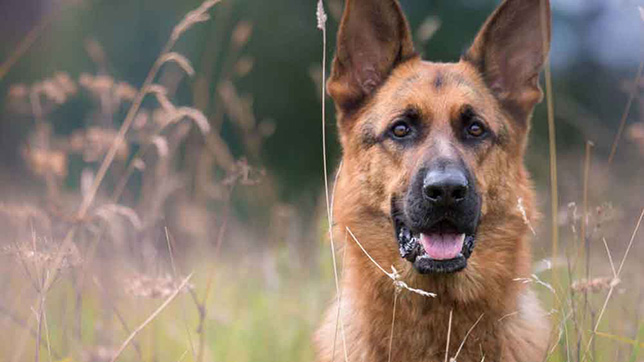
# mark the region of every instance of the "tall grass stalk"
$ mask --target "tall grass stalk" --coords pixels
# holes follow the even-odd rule
[[[132,340],[149,324],[174,300],[184,287],[186,287],[188,283],[192,276],[192,273],[190,273],[175,290],[150,316],[129,335],[119,348],[114,354],[110,362],[115,362]]]
[[[616,283],[611,283],[610,288],[602,306],[602,308],[593,327],[593,331],[586,346],[584,356],[586,356],[589,352],[593,341],[596,334],[605,311],[609,301],[614,291]],[[632,232],[630,240],[619,267],[615,275],[615,280],[619,280],[620,275],[624,265],[632,246],[636,236],[639,230],[642,220],[644,217],[644,207],[640,214],[637,222],[633,232]]]
[[[339,278],[336,267],[335,246],[332,242],[331,247],[334,270],[334,275],[336,287],[338,308],[336,318],[336,325],[333,346],[333,357],[335,354],[337,339],[338,324],[339,324],[343,346],[344,357],[346,362],[348,361],[348,357],[346,343],[346,338],[341,305],[342,307],[342,287],[339,283]],[[330,219],[333,220],[333,214],[336,186],[337,186],[343,163],[340,161],[334,180],[330,203]],[[342,269],[343,274],[344,270],[346,258],[346,247],[345,245],[343,252]],[[347,233],[345,229],[345,235],[344,240],[346,245],[347,237]],[[332,230],[332,225],[328,227]],[[332,231],[330,231],[330,235],[332,235]]]
[[[193,298],[198,310],[199,316],[199,323],[197,328],[197,332],[199,336],[199,344],[197,354],[197,362],[202,362],[205,355],[206,334],[205,329],[205,325],[207,318],[208,309],[207,308],[208,303],[214,281],[215,271],[215,264],[213,263],[210,269],[205,291],[202,300],[199,302],[195,294],[192,294]],[[218,258],[220,249],[222,244],[229,221],[232,195],[235,185],[233,183],[229,188],[226,198],[225,204],[223,209],[222,222],[219,228],[214,252],[213,261]]]
[[[458,356],[460,352],[464,346],[468,338],[471,333],[483,318],[484,314],[481,314],[474,324],[469,328],[464,337],[452,360],[457,361],[458,357]]]
[[[119,149],[125,140],[125,135],[131,127],[145,97],[150,91],[152,84],[163,64],[170,60],[167,56],[170,52],[183,33],[194,25],[201,22],[207,21],[210,17],[206,12],[221,0],[206,0],[196,9],[190,12],[183,18],[181,22],[174,27],[169,39],[163,48],[159,56],[152,66],[143,84],[139,90],[127,113],[123,122],[114,140],[106,154],[93,181],[93,182],[83,199],[76,214],[76,219],[82,221],[87,215],[89,209],[95,198],[101,184]],[[71,246],[78,224],[71,227],[63,241],[53,266],[51,274],[45,283],[45,288],[48,288],[57,275],[60,266],[63,260],[65,251]]]
[[[122,125],[121,126],[117,135],[100,166],[93,183],[84,198],[77,213],[79,219],[84,218],[95,197],[98,190],[108,170],[111,165],[118,150],[121,146],[125,139],[126,134],[130,128],[139,110],[143,100],[150,90],[152,84],[163,64],[176,58],[168,57],[176,43],[184,32],[195,24],[201,22],[207,21],[209,18],[207,11],[221,0],[206,0],[199,8],[187,14],[184,18],[173,30],[169,39],[163,48],[159,56],[151,68],[128,112]]]
[[[640,87],[640,82],[644,68],[644,61],[641,61],[639,65],[637,73],[635,77],[633,86],[629,94],[629,98],[628,99],[620,121],[618,129],[612,144],[610,154],[608,160],[608,165],[612,164],[620,140],[634,100],[639,93]]]
[[[182,315],[182,319],[186,332],[189,350],[192,354],[193,360],[196,360],[197,357],[196,352],[192,338],[192,336],[188,322],[188,317],[187,319],[185,304],[183,300],[179,300],[182,305],[181,311]],[[167,225],[164,229],[170,260],[174,278],[177,279],[179,278],[178,270],[175,262],[173,249],[170,235]]]
[[[317,24],[317,28],[321,30],[322,34],[323,47],[322,52],[321,85],[321,115],[323,170],[325,198],[329,239],[330,243],[337,300],[338,309],[335,329],[337,332],[337,324],[340,322],[345,362],[348,362],[348,358],[344,328],[344,324],[342,321],[342,316],[340,298],[340,290],[338,273],[337,269],[336,252],[333,235],[333,221],[331,201],[329,195],[328,178],[327,161],[326,138],[326,76],[327,40],[326,25],[327,17],[322,0],[318,0],[316,12]],[[336,342],[336,336],[334,336],[332,358],[335,358]],[[339,168],[338,175],[341,172]],[[337,175],[336,177],[336,185],[337,183]]]
[[[392,319],[389,344],[388,358],[388,362],[391,362],[392,358],[393,339],[394,333],[395,323],[396,317],[397,301],[401,290],[397,287],[394,291],[394,298],[392,314]]]
[[[583,175],[583,186],[582,217],[582,221],[580,227],[580,239],[581,237],[580,253],[579,257],[584,257],[584,249],[586,246],[586,234],[588,222],[588,200],[589,180],[589,176],[591,164],[592,147],[595,145],[590,141],[586,141],[585,148],[584,168]],[[588,264],[586,267],[589,268]],[[588,274],[586,277],[588,278]]]
[[[394,287],[404,289],[417,294],[428,297],[436,297],[436,294],[419,289],[413,288],[408,286],[404,281],[400,280],[401,276],[400,275],[393,265],[391,266],[392,272],[388,272],[378,263],[375,260],[367,251],[350,229],[349,226],[345,228],[354,241],[360,248],[363,252],[375,266],[379,269],[388,277],[392,280]]]
[[[591,164],[591,156],[593,143],[586,140],[585,149],[583,183],[582,208],[582,218],[580,228],[580,234],[579,251],[577,259],[580,263],[584,259],[585,275],[586,280],[591,280],[590,275],[590,258],[591,254],[590,241],[590,236],[587,236],[588,221],[588,202],[589,176]],[[583,294],[583,305],[581,323],[581,327],[585,324],[589,307],[588,290],[585,290]],[[585,334],[578,330],[577,353],[577,359],[579,360],[580,347]],[[591,313],[591,324],[594,317],[593,310]],[[575,303],[574,302],[571,295],[571,303]],[[573,313],[576,317],[576,314],[573,307]],[[568,353],[570,353],[570,349],[567,347]]]
[[[546,89],[547,115],[548,121],[549,154],[550,160],[551,212],[551,230],[552,252],[552,261],[556,260],[558,253],[558,192],[557,169],[556,142],[556,138],[554,114],[554,108],[550,62],[546,56],[544,70]],[[544,51],[548,48],[549,34],[549,30],[547,26],[548,22],[547,6],[545,1],[541,1],[541,24],[543,47]],[[556,268],[552,268],[553,281],[556,281]]]
[[[33,28],[20,40],[18,44],[5,60],[5,61],[0,64],[0,81],[2,81],[12,68],[36,42],[44,32],[53,22],[62,11],[62,7],[58,7],[43,17],[34,28]],[[92,2],[86,2],[85,5],[86,5]]]
[[[450,310],[449,317],[447,334],[447,338],[445,350],[444,362],[448,362],[449,354],[449,349],[451,333],[452,324],[453,310]]]

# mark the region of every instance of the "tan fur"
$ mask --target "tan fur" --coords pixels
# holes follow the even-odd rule
[[[345,74],[336,71],[329,85],[338,106],[340,135],[343,152],[343,163],[336,188],[334,214],[336,240],[344,240],[346,264],[342,278],[342,312],[348,358],[350,362],[387,361],[388,357],[395,290],[391,280],[380,271],[346,235],[346,226],[350,229],[373,258],[388,271],[393,265],[408,285],[438,294],[436,298],[429,298],[405,291],[400,294],[397,303],[392,348],[392,361],[444,361],[450,310],[453,314],[448,357],[453,357],[468,331],[481,316],[480,322],[472,331],[458,356],[458,362],[479,361],[541,361],[546,353],[549,331],[546,315],[529,286],[514,279],[529,277],[531,260],[527,234],[529,230],[517,205],[521,199],[529,220],[535,219],[533,188],[523,162],[528,128],[516,120],[517,115],[503,103],[473,62],[464,60],[448,64],[426,62],[415,56],[399,61],[374,92],[355,96],[364,90],[352,87]],[[453,274],[423,275],[416,272],[410,263],[400,257],[390,218],[390,197],[404,191],[422,159],[447,153],[459,154],[473,172],[482,198],[482,211],[476,246],[466,269]],[[412,150],[402,150],[389,143],[371,145],[365,143],[365,134],[382,134],[395,115],[410,104],[420,110],[431,128],[430,136]],[[475,107],[495,133],[503,135],[501,143],[472,150],[458,143],[450,126],[465,104]],[[334,357],[332,352],[336,335],[337,304],[332,304],[315,338],[319,362],[344,361],[343,345],[339,327]],[[539,98],[530,97],[521,104],[521,109],[530,111]],[[474,43],[473,49],[480,54],[485,44]],[[333,88],[343,90],[333,94]]]

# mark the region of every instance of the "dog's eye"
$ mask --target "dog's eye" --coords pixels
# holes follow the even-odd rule
[[[483,124],[479,121],[475,120],[467,126],[467,134],[473,137],[477,137],[477,138],[481,136],[485,133],[485,129]]]
[[[464,140],[477,141],[487,137],[489,132],[487,126],[483,120],[478,116],[471,106],[467,105],[463,109],[460,117],[460,126],[462,130],[462,136]]]
[[[396,138],[404,138],[408,136],[412,131],[411,127],[404,121],[400,120],[396,122],[395,122],[391,128],[391,134]]]
[[[475,119],[474,119],[467,125],[465,130],[468,137],[475,138],[480,138],[486,135],[486,128],[482,121]]]

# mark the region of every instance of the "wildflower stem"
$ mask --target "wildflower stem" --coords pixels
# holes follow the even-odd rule
[[[111,362],[115,362],[135,336],[139,333],[159,315],[176,297],[183,288],[185,287],[192,276],[192,272],[188,277],[185,278],[182,282],[168,298],[146,319],[142,324],[137,327],[121,345],[115,353],[110,361]]]

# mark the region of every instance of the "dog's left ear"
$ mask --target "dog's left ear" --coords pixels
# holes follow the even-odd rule
[[[409,27],[397,0],[346,0],[345,7],[337,38],[337,47],[330,78],[327,84],[329,93],[334,100],[339,110],[345,113],[350,113],[360,107],[365,100],[384,82],[394,68],[400,63],[416,55],[414,51]]]
[[[483,26],[463,59],[473,64],[480,71],[488,85],[502,105],[519,123],[526,125],[534,107],[542,98],[542,92],[539,86],[539,74],[547,58],[550,45],[551,21],[549,0],[504,0]]]

